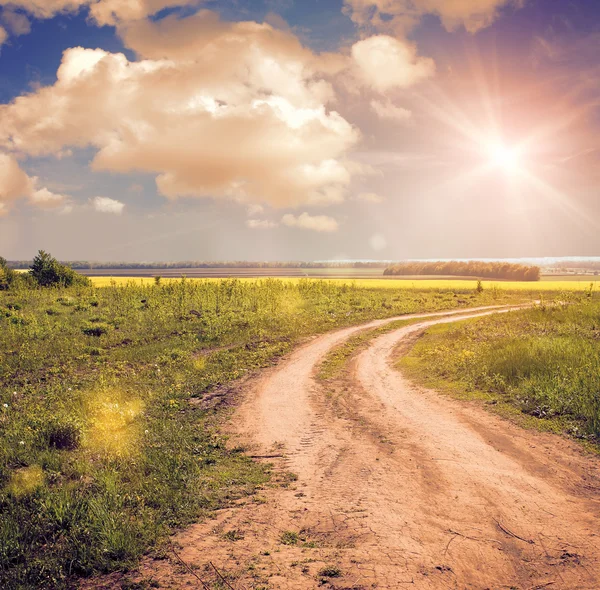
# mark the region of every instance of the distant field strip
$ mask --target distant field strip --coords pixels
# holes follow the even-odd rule
[[[476,280],[462,279],[409,279],[403,278],[395,279],[336,278],[318,279],[266,277],[262,279],[254,278],[236,277],[236,280],[245,281],[258,281],[268,279],[296,283],[303,280],[326,280],[339,284],[352,284],[358,287],[369,288],[402,289],[413,289],[417,290],[432,289],[463,291],[473,290],[476,286]],[[600,280],[545,280],[538,282],[497,281],[482,281],[483,289],[519,290],[532,292],[555,291],[590,291],[590,285],[593,285],[593,291],[600,290]],[[91,277],[93,284],[98,287],[117,285],[136,284],[134,285],[152,284],[155,279],[148,277],[133,277],[119,276],[117,277]],[[221,278],[189,278],[185,280],[220,281],[229,279]],[[179,281],[179,278],[163,278],[162,281]]]

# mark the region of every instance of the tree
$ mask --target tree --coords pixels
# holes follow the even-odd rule
[[[40,287],[62,286],[66,287],[74,285],[85,285],[89,284],[89,279],[76,273],[73,269],[65,265],[61,264],[47,252],[40,250],[33,260],[29,273]]]

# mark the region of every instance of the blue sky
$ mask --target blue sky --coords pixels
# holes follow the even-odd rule
[[[0,0],[0,181],[0,254],[10,259],[30,258],[41,247],[66,260],[261,260],[358,258],[373,259],[597,255],[600,245],[597,159],[600,5],[592,0],[478,0],[474,2],[377,0],[267,0],[244,1],[142,0],[142,13],[125,13],[114,0],[76,0],[78,11],[66,0]]]

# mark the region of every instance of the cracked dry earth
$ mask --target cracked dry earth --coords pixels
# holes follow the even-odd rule
[[[554,435],[528,431],[488,413],[474,403],[457,401],[410,384],[391,366],[399,349],[430,325],[507,310],[482,309],[448,315],[430,314],[415,324],[375,337],[353,360],[344,376],[333,383],[317,382],[314,373],[327,353],[363,328],[382,326],[388,319],[315,337],[249,386],[232,422],[237,437],[257,455],[266,456],[283,481],[290,472],[298,476],[286,487],[268,488],[260,498],[220,512],[215,519],[192,527],[175,538],[181,559],[194,568],[195,577],[175,559],[145,562],[139,574],[169,588],[194,587],[211,588],[218,575],[208,563],[213,562],[235,590],[258,588],[289,590],[318,588],[361,589],[600,589],[600,462],[582,451],[576,444]],[[287,531],[300,533],[296,544],[282,544],[282,534]]]

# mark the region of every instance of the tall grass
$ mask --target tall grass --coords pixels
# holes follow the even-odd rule
[[[522,299],[522,295],[443,291],[381,290],[336,282],[305,280],[290,282],[269,280],[167,281],[157,283],[0,292],[0,588],[66,588],[75,577],[126,568],[172,531],[266,483],[269,474],[238,451],[228,449],[218,430],[222,385],[273,362],[303,336],[374,318]]]
[[[456,383],[468,391],[482,391],[497,395],[526,414],[543,419],[558,418],[566,420],[571,434],[600,440],[600,302],[589,294],[574,303],[556,306],[538,306],[534,309],[473,320],[456,325],[437,326],[431,329],[417,344],[404,364],[414,375],[427,375]]]

